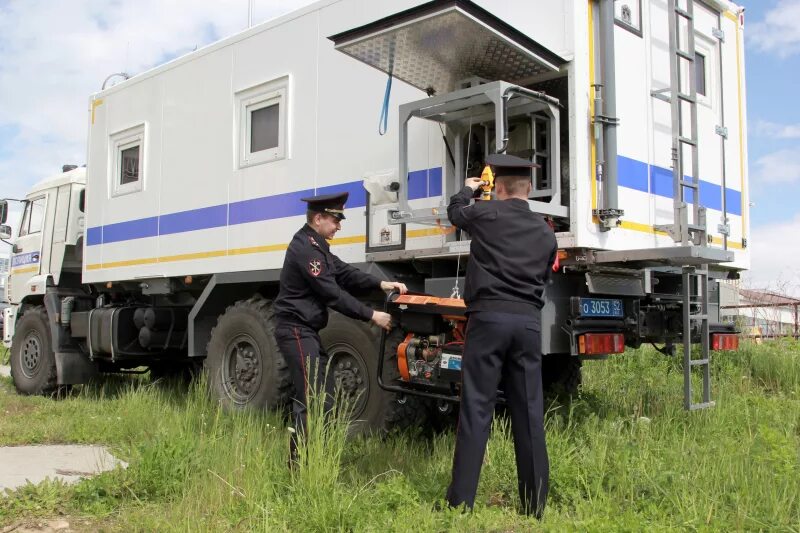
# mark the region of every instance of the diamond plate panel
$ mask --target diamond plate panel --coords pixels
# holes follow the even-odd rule
[[[361,61],[423,90],[433,89],[437,93],[450,92],[458,88],[456,82],[476,76],[491,80],[502,80],[512,83],[543,73],[558,70],[556,66],[494,31],[489,27],[456,8],[451,9],[401,26],[387,29],[351,43],[342,43],[337,49]]]

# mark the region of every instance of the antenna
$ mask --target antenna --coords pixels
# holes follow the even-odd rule
[[[254,0],[248,0],[248,28],[252,28],[253,18],[253,8]]]

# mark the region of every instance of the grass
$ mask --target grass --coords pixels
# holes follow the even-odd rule
[[[75,516],[95,529],[137,531],[615,531],[670,530],[729,531],[800,531],[800,344],[788,341],[759,346],[747,344],[736,353],[716,354],[713,367],[715,409],[687,414],[682,408],[682,375],[680,363],[649,350],[632,351],[604,362],[586,363],[582,395],[569,405],[551,405],[546,421],[551,467],[551,491],[545,518],[541,524],[518,515],[513,444],[507,422],[498,417],[488,449],[474,514],[431,510],[448,484],[453,442],[452,431],[426,438],[403,433],[389,438],[346,439],[341,424],[316,425],[320,412],[311,415],[312,436],[303,455],[309,464],[292,474],[287,468],[288,434],[286,424],[276,413],[222,413],[197,384],[187,395],[178,385],[115,378],[90,386],[63,400],[16,396],[9,379],[0,380],[0,444],[55,443],[105,443],[131,466],[68,487],[54,482],[26,486],[0,499],[0,525],[41,517]]]

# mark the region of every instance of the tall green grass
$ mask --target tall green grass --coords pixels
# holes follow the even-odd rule
[[[596,531],[604,530],[800,531],[800,348],[795,342],[777,342],[759,346],[746,344],[736,353],[715,353],[713,367],[715,409],[687,414],[682,408],[683,379],[680,361],[643,348],[606,361],[585,363],[583,391],[571,404],[550,404],[546,420],[551,466],[551,493],[543,523],[518,515],[513,443],[507,420],[498,416],[487,452],[474,514],[432,510],[449,482],[453,440],[452,430],[430,436],[402,434],[384,438],[346,438],[346,404],[326,418],[317,394],[309,404],[309,435],[301,454],[301,469],[288,470],[288,425],[279,413],[225,412],[206,396],[204,383],[195,383],[187,393],[174,383],[115,379],[84,388],[60,401],[15,396],[8,380],[0,381],[0,443],[106,442],[118,456],[130,462],[130,468],[106,473],[73,486],[45,483],[20,489],[0,500],[0,525],[28,517],[64,515],[90,518],[97,527],[130,531]]]

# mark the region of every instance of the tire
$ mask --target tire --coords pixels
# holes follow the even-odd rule
[[[373,433],[385,434],[392,430],[405,428],[417,423],[425,413],[424,408],[420,408],[416,398],[408,396],[398,397],[398,395],[381,389],[377,381],[377,367],[379,351],[380,334],[377,328],[345,317],[338,313],[332,313],[327,327],[320,332],[322,343],[330,358],[330,364],[338,387],[344,387],[344,393],[357,398],[353,413],[352,433],[357,434]],[[398,330],[388,336],[385,355],[384,374],[385,382],[393,379],[399,375],[397,368],[396,354],[397,344],[403,338]]]
[[[45,308],[40,306],[28,309],[17,322],[12,342],[10,362],[12,379],[18,392],[27,395],[48,395],[58,391],[57,371],[48,318]]]
[[[550,354],[543,356],[542,362],[542,379],[544,392],[545,396],[551,399],[567,400],[578,395],[582,381],[581,372],[581,360],[577,357],[566,354]]]
[[[257,295],[246,300],[239,301],[226,309],[211,332],[204,368],[208,376],[208,385],[212,394],[225,407],[235,409],[283,409],[288,403],[292,389],[292,385],[288,368],[275,340],[271,302]]]

